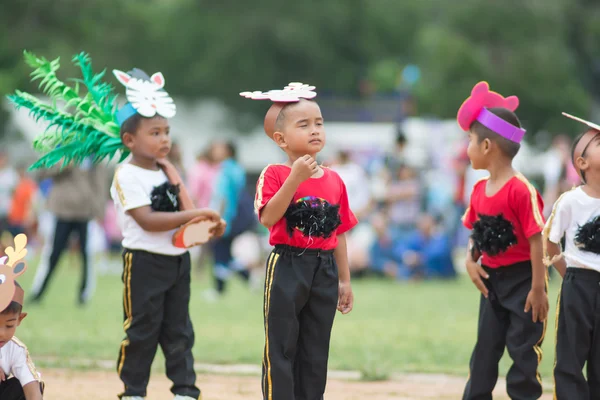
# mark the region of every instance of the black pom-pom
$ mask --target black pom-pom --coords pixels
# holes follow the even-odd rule
[[[154,211],[167,212],[172,212],[179,211],[179,205],[177,197],[179,193],[179,185],[174,185],[168,182],[166,182],[156,187],[155,187],[151,193],[151,207]]]
[[[479,218],[473,225],[473,231],[471,237],[474,243],[474,247],[479,251],[483,252],[491,256],[495,256],[508,250],[508,248],[517,243],[517,240],[512,223],[504,218],[502,214],[491,216],[479,214]]]
[[[292,237],[294,229],[300,230],[304,236],[310,236],[328,238],[334,233],[341,224],[341,219],[339,213],[339,205],[330,205],[327,201],[316,198],[307,198],[290,205],[286,211],[285,216],[287,224],[287,230],[290,237]]]
[[[579,227],[575,236],[574,241],[577,247],[584,251],[591,252],[596,254],[600,254],[600,216],[596,216],[596,217]]]

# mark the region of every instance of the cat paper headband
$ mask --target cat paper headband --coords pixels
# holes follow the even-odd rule
[[[510,96],[505,98],[501,95],[495,92],[489,90],[489,84],[483,81],[476,84],[471,92],[471,96],[466,99],[459,109],[457,116],[457,120],[460,127],[465,131],[469,131],[473,122],[478,121],[484,126],[503,137],[519,144],[526,131],[519,127],[513,125],[492,113],[488,110],[489,108],[500,107],[505,108],[511,111],[515,111],[520,103],[516,96]]]
[[[116,69],[112,72],[118,80],[126,87],[126,95],[128,103],[119,110],[116,114],[117,123],[120,126],[128,119],[136,113],[148,118],[154,117],[157,114],[165,118],[172,118],[176,112],[176,107],[172,99],[167,92],[163,89],[165,81],[162,73],[158,72],[149,77],[145,72],[136,68],[129,74]]]
[[[274,102],[266,114],[264,121],[264,129],[266,134],[272,139],[276,130],[275,127],[276,121],[282,109],[288,104],[294,102],[298,102],[302,99],[312,99],[318,94],[314,91],[315,87],[307,84],[303,84],[299,82],[291,82],[282,90],[271,90],[267,92],[256,91],[252,92],[242,92],[239,94],[243,97],[255,100],[270,100]]]
[[[584,134],[576,145],[572,155],[572,161],[575,168],[577,172],[581,179],[585,182],[582,172],[576,165],[576,160],[581,157],[582,157],[590,143],[600,134],[600,125],[595,124],[591,122],[574,116],[563,112],[562,114],[568,118],[569,118],[584,124],[591,129]]]
[[[128,73],[114,69],[115,76],[126,88],[127,104],[116,112],[116,96],[111,85],[102,81],[106,71],[95,74],[92,69],[91,58],[83,52],[73,56],[72,61],[81,71],[81,78],[71,79],[76,85],[69,85],[57,77],[57,73],[60,68],[60,58],[50,61],[26,51],[24,55],[26,63],[33,68],[32,81],[39,80],[39,88],[49,97],[49,101],[43,101],[28,93],[17,90],[7,98],[18,108],[30,109],[30,115],[37,121],[41,119],[48,121],[47,129],[35,138],[33,148],[44,155],[29,169],[48,168],[58,164],[79,164],[90,157],[97,163],[107,158],[112,159],[118,151],[122,162],[130,152],[123,144],[120,135],[120,128],[122,123],[136,113],[148,118],[158,114],[168,119],[175,115],[176,107],[168,93],[163,89],[165,80],[160,71],[150,77],[138,68]]]
[[[27,253],[26,244],[27,246],[27,237],[23,234],[19,234],[14,239],[14,247],[6,247],[5,252],[6,256],[0,258],[0,311],[5,309],[14,301],[22,306],[24,299],[24,292],[22,288],[16,284],[15,279],[26,271],[27,267],[24,259]]]

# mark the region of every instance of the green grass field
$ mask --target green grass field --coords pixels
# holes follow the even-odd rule
[[[430,282],[403,284],[381,280],[354,280],[355,310],[345,317],[338,313],[334,327],[331,348],[330,367],[334,369],[359,370],[369,379],[383,378],[395,372],[430,372],[467,375],[468,363],[475,337],[479,294],[467,278],[453,282]],[[119,276],[103,276],[98,278],[96,295],[87,307],[78,307],[75,302],[79,276],[79,266],[63,262],[42,305],[25,306],[29,315],[18,330],[17,336],[27,344],[34,359],[59,358],[58,365],[62,365],[68,358],[110,360],[115,360],[123,336],[122,321],[122,285]],[[201,292],[209,286],[206,274],[196,275],[192,287],[191,313],[196,335],[194,353],[197,361],[208,363],[247,363],[260,365],[263,345],[262,304],[262,290],[252,291],[237,280],[233,281],[225,298],[216,303],[206,303]],[[544,352],[541,370],[543,376],[550,378],[553,361],[555,304],[560,280],[555,278],[550,285],[550,318],[543,348]],[[26,291],[34,274],[35,265],[31,265],[22,282]],[[501,364],[501,373],[505,374],[509,365],[509,359],[506,353]],[[162,368],[162,355],[155,360],[155,367]]]

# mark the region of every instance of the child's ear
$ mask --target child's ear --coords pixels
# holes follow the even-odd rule
[[[24,318],[28,315],[26,312],[21,312],[18,319],[18,324],[16,325],[20,325],[20,324]]]
[[[487,138],[481,142],[481,146],[482,151],[484,154],[488,154],[491,150],[492,146],[492,142]]]
[[[273,135],[273,139],[277,145],[281,148],[286,148],[287,146],[287,142],[286,144],[284,136],[282,132],[276,131]]]
[[[128,132],[125,132],[122,136],[122,141],[125,146],[130,149],[133,147],[135,135],[132,134]]]
[[[589,166],[589,164],[586,159],[582,157],[578,157],[575,161],[575,164],[578,169],[582,171],[585,171]]]

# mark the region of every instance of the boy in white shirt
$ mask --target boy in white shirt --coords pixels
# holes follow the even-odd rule
[[[166,373],[173,383],[171,390],[177,400],[198,400],[201,391],[196,387],[192,352],[194,333],[189,314],[190,286],[190,259],[187,248],[207,242],[210,238],[223,235],[226,224],[215,211],[195,208],[178,173],[166,159],[171,147],[168,119],[176,115],[176,105],[164,89],[165,79],[160,71],[149,77],[143,70],[135,69],[129,73],[114,69],[113,74],[126,88],[127,103],[117,111],[116,97],[110,84],[101,80],[105,72],[93,75],[90,57],[84,53],[76,54],[72,60],[81,70],[82,79],[76,79],[78,87],[73,88],[57,78],[58,59],[51,61],[27,52],[25,56],[29,65],[35,68],[32,74],[34,80],[40,80],[40,88],[50,99],[49,103],[19,90],[9,97],[15,106],[27,108],[34,119],[46,119],[54,129],[45,130],[34,142],[34,148],[43,155],[30,169],[49,168],[58,165],[80,164],[90,157],[95,164],[120,153],[122,161],[130,152],[131,158],[116,171],[111,190],[123,236],[124,329],[127,337],[121,343],[117,370],[126,390],[119,396],[124,400],[141,400],[145,397],[152,363],[159,343],[166,358]],[[87,89],[85,95],[78,90],[80,83]]]
[[[15,237],[15,248],[9,247],[5,250],[8,257],[0,257],[0,277],[3,277],[0,287],[0,332],[0,400],[42,400],[43,383],[30,357],[26,346],[14,336],[18,327],[27,314],[22,312],[24,293],[23,289],[14,279],[25,272],[26,266],[23,260],[26,253],[26,236],[22,234]]]
[[[555,388],[554,398],[558,400],[571,400],[600,398],[600,335],[600,247],[600,126],[572,117],[591,128],[574,140],[572,150],[573,163],[584,184],[562,195],[556,202],[544,230],[546,250],[545,255],[545,264],[554,266],[563,278],[557,312],[557,322],[556,357],[554,370]],[[565,249],[561,254],[560,241],[565,236]],[[587,382],[582,368],[587,364]]]
[[[173,115],[165,105],[160,108],[160,100],[153,99],[159,106],[155,115],[150,117],[145,116],[131,106],[135,99],[130,97],[131,81],[150,82],[149,78],[141,70],[134,70],[127,74],[115,70],[116,77],[128,87],[128,97],[131,101],[117,113],[122,142],[131,152],[131,159],[117,168],[111,189],[111,196],[115,204],[118,220],[123,236],[124,327],[127,337],[122,341],[116,370],[125,386],[125,392],[120,396],[124,400],[142,400],[145,395],[152,363],[159,343],[163,351],[166,361],[166,373],[173,383],[172,391],[175,395],[175,400],[197,400],[201,392],[195,385],[196,376],[193,367],[194,362],[192,352],[194,333],[189,314],[190,288],[190,256],[187,249],[174,246],[173,235],[179,227],[198,217],[204,217],[218,224],[213,231],[216,236],[222,236],[225,226],[218,213],[208,209],[181,210],[178,203],[179,190],[183,188],[171,184],[161,166],[171,147],[168,118]]]

